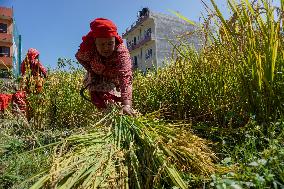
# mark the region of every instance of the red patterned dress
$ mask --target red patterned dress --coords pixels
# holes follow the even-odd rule
[[[108,57],[104,57],[99,54],[96,49],[85,51],[77,50],[76,57],[79,62],[87,71],[87,73],[84,81],[84,85],[88,87],[90,94],[92,103],[99,108],[106,108],[108,102],[117,102],[127,100],[132,100],[132,65],[129,52],[123,43],[117,45],[112,55]]]

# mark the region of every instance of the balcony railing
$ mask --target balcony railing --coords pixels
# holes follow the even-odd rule
[[[127,45],[128,50],[131,51],[140,47],[145,44],[145,43],[149,41],[154,40],[154,34],[151,33],[149,34],[143,38],[143,39],[139,41],[135,44],[131,44]]]
[[[0,42],[6,42],[12,44],[13,38],[12,34],[4,33],[0,33]]]
[[[11,8],[1,7],[0,8],[0,18],[5,19],[12,20],[13,16],[13,12]]]
[[[128,33],[134,30],[134,29],[148,18],[149,18],[149,13],[145,14],[147,15],[142,16],[128,28],[126,29],[125,33],[122,33],[122,37],[123,37]]]
[[[0,68],[8,68],[6,67],[11,68],[12,68],[13,64],[12,61],[12,57],[0,57]]]

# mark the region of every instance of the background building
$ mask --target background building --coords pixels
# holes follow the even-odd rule
[[[12,8],[0,7],[0,78],[4,78],[9,76],[9,71],[12,71],[16,76],[18,75],[20,70],[21,56],[21,36],[18,34],[15,22],[15,20],[13,17],[13,10]]]
[[[127,29],[125,33],[122,34],[122,36],[126,41],[127,47],[130,52],[134,68],[142,71],[163,66],[165,61],[173,56],[173,48],[172,44],[178,45],[179,43],[178,36],[184,35],[195,29],[195,26],[191,25],[187,22],[177,17],[153,12],[147,8],[143,8],[138,14],[138,20]],[[193,44],[197,49],[199,45],[199,40],[197,36],[191,35],[185,40],[189,43]]]

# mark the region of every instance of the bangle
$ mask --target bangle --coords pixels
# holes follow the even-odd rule
[[[131,105],[126,104],[128,105],[123,105],[123,107],[126,107],[131,108]]]

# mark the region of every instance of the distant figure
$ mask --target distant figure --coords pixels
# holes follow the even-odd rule
[[[134,115],[132,107],[132,65],[129,52],[123,43],[122,38],[118,35],[116,26],[112,21],[104,18],[98,18],[93,21],[90,24],[91,31],[81,39],[84,41],[80,44],[80,48],[76,54],[77,61],[88,71],[84,82],[84,87],[88,88],[92,102],[98,109],[102,110],[106,108],[109,103],[120,102],[122,103],[122,107],[121,112],[128,115]]]
[[[28,106],[26,97],[26,93],[25,91],[15,90],[17,91],[13,94],[12,98],[13,106],[13,112],[14,114],[18,114],[20,113],[28,118],[29,121],[28,112],[27,110]]]
[[[12,96],[14,95],[10,94],[0,94],[0,116],[2,113],[3,115],[5,111],[8,107],[12,99]]]
[[[47,77],[47,71],[43,66],[39,60],[39,51],[33,48],[30,48],[28,51],[26,56],[21,65],[21,74],[23,78],[22,85],[24,85],[23,88],[27,93],[39,93],[42,91],[43,83],[43,77]]]
[[[15,90],[15,93],[11,94],[0,94],[0,117],[4,115],[6,108],[7,110],[9,106],[12,101],[12,109],[14,114],[21,114],[25,116],[27,116],[27,107],[26,96],[25,91],[23,91]]]

